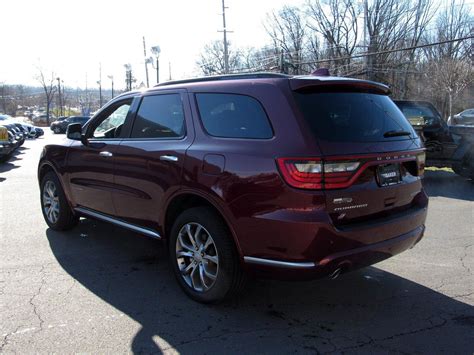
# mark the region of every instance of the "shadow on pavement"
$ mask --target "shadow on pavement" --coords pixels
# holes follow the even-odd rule
[[[425,170],[425,176],[423,180],[423,184],[427,192],[430,197],[436,197],[438,196],[465,200],[474,201],[474,183],[473,181],[462,177],[452,172],[441,170]]]
[[[253,283],[246,293],[237,300],[221,305],[207,306],[196,303],[187,298],[180,289],[167,265],[168,259],[161,243],[115,227],[91,220],[81,220],[79,226],[68,232],[58,232],[48,229],[46,233],[53,253],[64,270],[95,295],[140,323],[141,329],[132,340],[131,349],[134,353],[160,353],[171,347],[185,353],[256,353],[321,352],[368,351],[385,352],[472,353],[474,349],[473,335],[474,317],[473,307],[411,281],[373,267],[344,275],[336,280],[324,280],[302,283],[296,283],[260,280]]]
[[[7,161],[2,163],[0,163],[0,173],[4,173],[9,171],[15,169],[19,168],[19,165],[16,165],[11,162],[11,161],[15,159],[11,158]],[[6,178],[2,177],[0,178],[0,182],[6,180]],[[1,180],[2,179],[4,180]]]

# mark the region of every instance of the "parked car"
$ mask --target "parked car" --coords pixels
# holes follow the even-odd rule
[[[16,148],[22,145],[23,145],[24,141],[25,141],[25,137],[23,134],[16,125],[12,122],[8,120],[0,121],[0,122],[3,127],[6,127],[9,132],[11,136],[12,142]]]
[[[34,126],[35,130],[35,137],[37,138],[44,135],[44,130],[40,127],[38,127]]]
[[[56,230],[66,230],[75,226],[80,216],[102,220],[167,242],[172,268],[180,285],[186,294],[199,302],[217,302],[238,292],[248,274],[289,279],[308,279],[337,276],[341,273],[376,263],[414,246],[423,237],[428,201],[422,183],[425,155],[421,140],[401,112],[388,96],[389,90],[385,85],[368,81],[325,76],[297,76],[262,74],[226,76],[170,82],[142,92],[129,92],[111,100],[83,127],[79,124],[69,124],[66,141],[44,147],[38,167],[42,212],[49,227]]]
[[[15,148],[13,144],[12,144],[10,140],[10,136],[7,128],[1,125],[0,126],[0,162],[4,162],[8,160]]]
[[[37,135],[35,127],[29,124],[22,122],[18,121],[14,118],[8,115],[0,115],[0,124],[7,124],[5,123],[13,124],[20,130],[25,139],[28,138],[35,138],[38,136]]]
[[[57,134],[61,133],[65,133],[67,128],[69,124],[74,123],[79,123],[83,125],[91,118],[87,116],[72,116],[53,122],[50,127],[50,128],[53,132]]]
[[[413,126],[419,130],[427,150],[426,155],[426,162],[427,166],[442,167],[452,168],[454,172],[461,176],[474,179],[474,126],[449,126],[442,118],[440,113],[430,102],[422,101],[417,101],[395,100],[395,102]]]
[[[0,162],[4,162],[8,160],[11,156],[13,152],[17,149],[23,144],[25,139],[18,129],[14,124],[7,120],[2,120],[4,121],[0,121]]]
[[[448,124],[451,125],[474,125],[474,108],[472,108],[463,111],[453,116],[448,119]]]

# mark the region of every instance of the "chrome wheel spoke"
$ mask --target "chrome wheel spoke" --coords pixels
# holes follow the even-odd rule
[[[213,274],[206,269],[205,265],[203,265],[202,268],[205,276],[210,279],[213,280],[215,280],[217,276],[218,275]]]
[[[52,201],[50,197],[45,195],[43,197],[43,201],[45,205],[51,205],[51,201]]]
[[[193,247],[188,245],[188,244],[184,242],[182,233],[181,235],[180,233],[178,237],[178,243],[179,241],[180,245],[183,249],[189,250],[188,251],[192,252],[194,251]]]
[[[200,226],[199,224],[196,228],[194,235],[194,239],[196,244],[196,246],[201,247],[202,245],[201,238],[200,240],[200,235],[202,228],[201,224]]]
[[[177,251],[176,255],[178,256],[176,257],[188,257],[192,258],[194,254],[193,253],[189,251],[185,251],[181,250],[182,251]]]
[[[195,279],[196,277],[196,272],[198,268],[197,268],[195,264],[190,274],[191,280],[192,285],[194,289],[199,291],[201,289],[197,283]]]
[[[208,289],[208,285],[207,287],[204,274],[204,269],[202,264],[199,264],[199,275],[200,281],[204,290]]]
[[[209,246],[213,244],[213,241],[211,237],[210,239],[209,235],[204,245],[203,250],[207,250]]]
[[[218,265],[218,258],[219,257],[210,255],[206,255],[202,258],[209,261],[210,261],[215,264]]]
[[[191,226],[192,225],[188,224],[186,226],[186,232],[189,239],[193,247],[195,248],[197,247],[196,243],[194,239],[194,237],[191,231]]]
[[[195,265],[192,261],[191,263],[188,264],[190,265],[188,265],[183,269],[181,271],[182,274],[187,275],[194,269]]]

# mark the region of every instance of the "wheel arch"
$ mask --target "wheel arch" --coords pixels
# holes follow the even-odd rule
[[[208,207],[221,217],[225,223],[231,235],[238,253],[241,258],[244,257],[234,229],[233,225],[220,205],[211,197],[199,192],[193,191],[182,191],[172,197],[171,197],[166,206],[164,217],[162,223],[165,238],[167,239],[174,220],[178,217],[180,213],[187,209],[194,207],[203,206]]]
[[[69,192],[65,187],[61,174],[58,173],[58,171],[55,166],[48,161],[42,161],[44,162],[40,162],[38,169],[38,182],[41,186],[41,183],[45,175],[50,172],[54,173],[57,177],[66,197],[66,199],[71,209],[73,210],[73,206],[72,202],[70,198]]]

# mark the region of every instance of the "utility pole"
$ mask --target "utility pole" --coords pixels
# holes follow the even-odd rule
[[[97,82],[99,86],[99,108],[102,107],[102,96],[101,79],[101,63],[99,63],[99,81]]]
[[[169,81],[173,80],[172,79],[171,64],[170,60],[169,62]]]
[[[61,97],[61,88],[60,77],[57,77],[56,79],[58,82],[58,94],[59,112],[60,116],[63,116],[62,100]]]
[[[364,0],[363,7],[364,5],[364,22],[363,20],[364,28],[364,33],[363,31],[364,39],[364,50],[368,55],[369,51],[369,45],[367,37],[368,28],[368,0]],[[366,76],[369,80],[373,80],[373,76],[372,69],[373,59],[372,57],[367,55],[364,60],[365,64],[366,72]]]
[[[111,97],[113,100],[114,96],[114,79],[113,75],[108,75],[108,77],[111,81],[111,96],[113,97]]]
[[[224,68],[225,74],[229,74],[229,67],[228,52],[227,33],[226,25],[225,10],[227,8],[225,5],[225,0],[222,0],[222,10],[223,26],[223,30],[224,50]]]
[[[146,51],[145,37],[143,35],[143,47],[144,53],[145,65],[146,81],[147,89],[149,86],[149,82],[148,67],[148,63]]]

